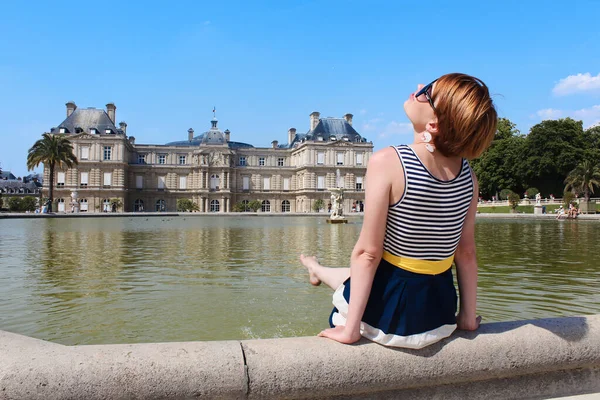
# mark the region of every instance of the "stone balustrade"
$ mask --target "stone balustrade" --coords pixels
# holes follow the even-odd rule
[[[427,399],[431,398],[460,399],[546,398],[600,392],[600,315],[483,324],[477,332],[458,332],[442,342],[421,350],[390,349],[364,340],[354,345],[343,345],[323,338],[311,337],[255,340],[111,345],[63,346],[11,333],[0,331],[0,399],[188,399],[192,398],[223,399],[339,398],[350,399]]]

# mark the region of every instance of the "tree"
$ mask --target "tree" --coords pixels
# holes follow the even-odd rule
[[[177,202],[177,211],[180,212],[190,212],[199,211],[199,206],[190,199],[178,199]]]
[[[531,187],[525,191],[525,192],[529,198],[533,199],[540,192],[537,188]]]
[[[114,208],[118,211],[118,209],[122,207],[123,203],[120,198],[112,198],[110,199],[111,209]]]
[[[233,209],[234,212],[246,212],[250,210],[250,209],[247,203],[241,202],[237,202],[239,203],[234,204]]]
[[[252,200],[254,201],[250,201],[247,206],[252,212],[257,212],[262,206],[261,202],[257,200]]]
[[[500,196],[500,199],[504,200],[508,200],[510,194],[513,193],[510,189],[502,189],[499,196]]]
[[[54,173],[56,167],[62,168],[66,167],[70,168],[79,163],[73,152],[73,147],[71,143],[66,137],[44,133],[42,138],[35,142],[33,146],[28,150],[27,163],[28,170],[32,170],[42,164],[46,164],[49,169],[49,197],[50,201],[48,205],[48,212],[52,211],[53,194],[54,184]]]
[[[511,208],[513,212],[516,211],[517,208],[520,202],[520,197],[517,193],[511,192],[508,196],[508,200]]]
[[[313,204],[313,210],[316,212],[320,212],[321,208],[322,210],[324,206],[324,201],[321,199],[317,199]]]
[[[34,211],[37,207],[37,202],[35,198],[31,196],[26,196],[21,199],[21,211]]]
[[[565,191],[563,195],[563,204],[565,208],[568,208],[570,204],[574,202],[575,198],[575,195],[570,191]]]
[[[573,169],[564,180],[565,185],[565,191],[574,191],[579,194],[583,194],[585,202],[589,202],[590,194],[594,192],[594,186],[600,186],[600,168],[589,160],[585,160]]]
[[[17,212],[21,211],[21,199],[18,197],[12,197],[8,198],[7,203],[9,211]]]

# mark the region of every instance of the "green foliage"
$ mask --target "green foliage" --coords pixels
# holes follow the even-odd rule
[[[563,195],[563,204],[565,208],[568,208],[570,204],[574,202],[575,198],[575,196],[573,192],[569,191],[565,191]]]
[[[321,208],[322,210],[324,206],[324,201],[321,199],[319,199],[314,202],[312,207],[313,211],[318,212],[320,212]]]
[[[517,193],[511,192],[508,196],[508,200],[511,208],[512,210],[516,210],[520,202],[520,197]]]
[[[118,212],[121,207],[122,207],[123,203],[120,198],[112,198],[108,201],[110,201],[111,209],[112,210],[113,206]]]
[[[239,202],[235,204],[234,204],[232,209],[233,209],[234,212],[245,212],[249,211],[249,208],[243,202]]]
[[[565,191],[574,191],[578,194],[583,194],[585,201],[589,201],[590,196],[594,191],[594,186],[600,186],[600,169],[598,165],[594,165],[591,161],[585,160],[574,168],[567,176],[564,181],[565,185]]]
[[[17,212],[21,211],[21,198],[17,197],[11,197],[7,199],[7,204],[9,211]]]
[[[503,189],[500,191],[500,195],[499,195],[501,200],[508,200],[510,194],[513,193],[510,189]]]
[[[177,202],[177,211],[180,212],[190,212],[199,211],[199,206],[190,199],[178,199]]]
[[[253,200],[248,203],[248,208],[253,212],[257,212],[262,206],[261,202],[257,200]]]
[[[24,197],[11,197],[7,199],[7,206],[9,210],[15,212],[19,212],[34,211],[37,205],[35,197],[30,196],[26,196]]]
[[[527,197],[533,199],[540,192],[537,188],[533,187],[531,187],[526,190]]]
[[[64,136],[44,133],[41,139],[35,142],[33,146],[28,150],[27,163],[28,170],[32,170],[41,164],[46,164],[49,169],[49,197],[51,201],[49,205],[49,211],[50,213],[53,199],[54,179],[55,167],[64,168],[70,168],[78,163],[77,157],[73,154],[73,147],[70,141]]]

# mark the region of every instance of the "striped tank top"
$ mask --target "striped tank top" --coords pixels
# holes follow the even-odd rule
[[[460,240],[463,226],[473,195],[473,181],[468,161],[463,158],[460,172],[454,179],[447,181],[438,180],[426,168],[413,150],[408,145],[394,146],[403,166],[405,177],[405,190],[400,200],[389,207],[385,237],[383,259],[396,266],[415,273],[436,275],[445,271],[451,267],[456,249]]]

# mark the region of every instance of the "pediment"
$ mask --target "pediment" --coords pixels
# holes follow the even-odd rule
[[[69,137],[69,139],[81,139],[85,140],[96,139],[97,137],[97,136],[85,133],[79,133],[81,134],[76,134]]]

